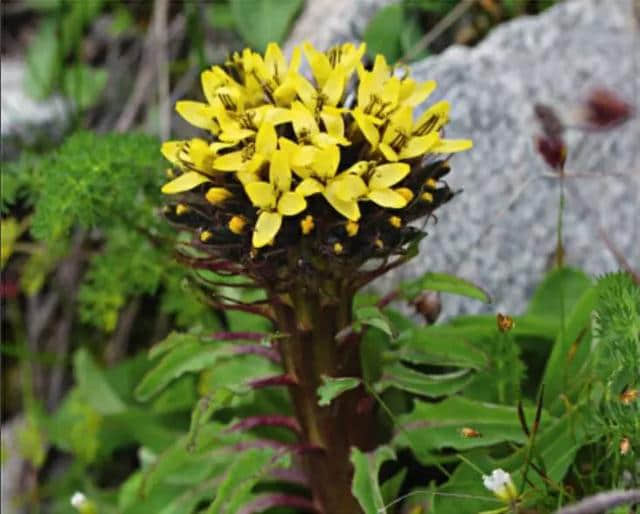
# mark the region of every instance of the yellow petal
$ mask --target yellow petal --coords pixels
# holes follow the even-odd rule
[[[383,141],[388,143],[394,139],[399,131],[406,134],[410,134],[413,126],[412,113],[412,109],[406,105],[398,109],[391,117],[389,126],[385,132],[383,139]]]
[[[264,62],[267,68],[268,73],[273,76],[278,74],[281,78],[287,68],[286,61],[278,44],[271,41],[266,47]]]
[[[204,140],[195,138],[189,142],[188,153],[190,161],[197,170],[206,172],[210,172],[215,155],[211,150],[208,143]]]
[[[350,173],[355,174],[360,176],[366,172],[367,171],[368,171],[370,166],[368,161],[358,161],[358,162],[354,164],[349,168],[342,173]]]
[[[391,163],[377,166],[375,169],[373,174],[369,181],[369,187],[373,189],[387,188],[399,182],[409,174],[410,170],[410,166],[405,163]]]
[[[417,137],[412,137],[407,143],[405,147],[401,150],[399,155],[400,159],[410,159],[417,156],[422,155],[431,150],[436,145],[439,140],[439,136],[438,133],[432,132],[425,136]]]
[[[473,144],[471,140],[462,139],[458,140],[441,140],[429,151],[432,153],[454,153],[464,151],[472,148]]]
[[[245,160],[243,155],[243,151],[235,151],[223,155],[215,159],[213,163],[213,168],[217,170],[224,171],[237,171],[243,167],[245,163]]]
[[[211,70],[204,70],[201,75],[201,83],[203,91],[207,100],[209,104],[214,104],[217,97],[217,91],[223,84],[218,75]]]
[[[318,51],[308,42],[303,43],[303,50],[312,71],[313,76],[320,87],[322,87],[331,72],[332,68],[328,58],[324,53]]]
[[[255,131],[250,129],[246,129],[242,128],[238,125],[227,125],[219,135],[220,140],[226,142],[231,143],[230,146],[232,146],[238,142],[255,135]]]
[[[299,140],[303,140],[303,134],[314,134],[319,132],[319,129],[315,120],[311,112],[300,102],[292,102],[291,115],[294,131]]]
[[[315,109],[316,104],[317,92],[313,86],[307,79],[300,75],[295,77],[295,88],[298,95],[302,101],[304,105],[309,107],[311,109]]]
[[[200,102],[190,101],[179,101],[176,105],[176,110],[186,121],[195,126],[200,128],[209,130],[215,133],[218,131],[218,125],[215,119],[215,110],[212,106]]]
[[[353,201],[365,195],[368,189],[362,178],[354,174],[346,174],[342,173],[337,177],[328,185],[326,189],[328,193],[333,194],[342,200],[347,201]]]
[[[275,128],[271,123],[263,122],[258,131],[256,138],[256,152],[268,157],[277,149],[277,134]]]
[[[319,193],[324,191],[324,186],[317,180],[313,178],[305,178],[297,187],[295,191],[306,197],[314,194]]]
[[[422,136],[432,132],[438,132],[442,126],[447,123],[449,117],[450,105],[448,101],[442,100],[433,105],[423,113],[414,125],[413,134]]]
[[[271,243],[280,229],[282,222],[282,214],[275,212],[262,212],[259,216],[255,227],[252,239],[252,243],[254,247],[259,248]]]
[[[364,114],[360,108],[357,108],[352,111],[355,120],[358,126],[369,143],[374,149],[377,147],[379,140],[379,133],[377,129],[368,116]]]
[[[302,194],[295,192],[285,192],[279,199],[277,207],[279,213],[286,216],[293,216],[298,214],[306,208],[307,202]]]
[[[292,178],[286,151],[278,150],[273,153],[270,161],[269,178],[270,182],[276,190],[286,192],[290,190]]]
[[[323,148],[318,152],[316,160],[314,163],[313,168],[317,175],[321,179],[331,179],[336,173],[339,165],[340,157],[340,151],[337,145],[330,145]]]
[[[162,193],[167,194],[174,194],[179,193],[193,189],[199,185],[211,181],[208,177],[196,172],[187,172],[166,184],[162,188]]]
[[[383,189],[376,189],[369,192],[368,198],[375,203],[383,207],[394,208],[401,208],[407,206],[407,199],[401,194],[391,189],[387,188]]]
[[[386,143],[380,143],[379,147],[378,148],[386,159],[389,161],[394,162],[399,160],[399,157],[395,150],[389,145]]]
[[[260,107],[256,109],[260,114],[256,117],[257,123],[269,123],[274,126],[292,121],[290,110],[280,107],[275,107],[268,105],[269,106]]]
[[[245,184],[245,191],[251,202],[254,206],[265,209],[270,208],[275,208],[276,202],[276,194],[273,186],[269,183],[261,181],[253,182]]]
[[[425,101],[430,94],[434,91],[437,86],[436,80],[430,80],[418,83],[411,79],[406,79],[402,81],[400,96],[400,100],[405,104],[414,107]]]
[[[168,141],[163,143],[161,148],[161,152],[164,157],[174,165],[178,165],[179,161],[178,154],[186,142],[182,140],[178,140],[176,141]]]
[[[358,108],[363,109],[367,108],[371,100],[371,97],[375,89],[379,85],[375,83],[372,74],[366,70],[362,64],[358,64],[357,68],[358,72],[359,82],[357,96],[358,103],[357,101]]]
[[[338,109],[327,106],[322,111],[320,115],[328,134],[333,137],[339,139],[343,138],[344,134],[344,121],[340,110]]]
[[[360,217],[360,211],[358,206],[357,201],[346,201],[341,199],[334,193],[325,192],[324,196],[331,206],[344,217],[353,221],[357,221]]]
[[[397,77],[391,77],[384,85],[381,92],[381,99],[382,101],[391,105],[397,105],[401,87],[400,79]]]
[[[342,70],[338,69],[332,71],[328,77],[327,80],[322,88],[322,94],[325,95],[328,100],[328,104],[335,107],[342,98],[344,87],[345,77]]]

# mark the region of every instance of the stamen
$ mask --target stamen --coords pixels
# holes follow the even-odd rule
[[[396,228],[400,228],[402,225],[402,221],[400,217],[396,216],[391,216],[388,221],[389,221],[390,225],[391,225]]]
[[[246,162],[250,160],[254,156],[255,152],[255,144],[252,142],[246,145],[242,150],[242,158],[243,162]]]
[[[334,242],[333,249],[334,253],[338,255],[342,254],[344,250],[344,248],[342,244],[338,242],[336,242],[335,244]]]
[[[345,228],[347,233],[349,237],[353,237],[356,236],[359,230],[359,225],[358,223],[351,220],[350,220],[346,223]]]

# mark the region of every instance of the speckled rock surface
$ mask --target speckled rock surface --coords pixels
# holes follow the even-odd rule
[[[335,44],[343,42],[356,40],[363,32],[368,22],[379,8],[392,3],[394,0],[308,0],[303,11],[296,21],[285,46],[285,50],[290,53],[294,46],[308,40],[318,48],[326,49]]]
[[[633,15],[631,1],[575,0],[560,4],[536,17],[522,18],[498,27],[476,48],[453,47],[442,54],[414,65],[414,74],[421,79],[435,78],[440,85],[430,100],[449,99],[452,104],[451,122],[447,127],[447,137],[470,137],[476,145],[472,151],[454,156],[448,183],[455,189],[464,187],[464,192],[440,210],[438,226],[430,226],[419,257],[376,285],[388,291],[398,280],[430,270],[456,274],[479,283],[493,295],[494,305],[487,306],[449,296],[444,299],[444,314],[498,310],[517,313],[524,309],[535,284],[539,281],[555,248],[559,190],[557,179],[539,177],[548,170],[535,152],[532,140],[537,131],[532,105],[541,101],[568,111],[597,86],[608,87],[636,106],[640,105],[640,27]],[[638,117],[609,132],[587,133],[570,132],[567,172],[588,175],[566,179],[565,244],[567,262],[596,275],[617,268],[616,261],[599,235],[600,226],[636,269],[640,267],[640,121]],[[528,180],[524,192],[510,208],[507,203]],[[602,176],[607,172],[619,173],[623,176]]]

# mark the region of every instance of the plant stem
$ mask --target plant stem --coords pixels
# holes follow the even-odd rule
[[[317,387],[322,383],[321,376],[339,377],[343,376],[362,377],[359,348],[355,343],[339,346],[335,339],[336,334],[351,323],[353,294],[338,283],[330,283],[318,288],[300,286],[287,295],[272,295],[278,327],[286,336],[278,343],[286,373],[295,380],[289,388],[297,418],[302,430],[302,443],[311,449],[302,456],[317,509],[326,514],[358,514],[362,512],[356,500],[351,493],[352,467],[349,458],[352,445],[366,451],[372,449],[374,445],[372,425],[373,413],[372,408],[360,413],[358,407],[366,396],[366,391],[361,387],[344,393],[332,401],[331,405],[324,407],[318,405]]]

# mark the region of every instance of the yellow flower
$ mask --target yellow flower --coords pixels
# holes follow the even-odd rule
[[[301,52],[298,46],[293,51],[289,66],[280,48],[277,43],[269,43],[266,49],[264,61],[260,55],[256,60],[255,66],[264,92],[268,99],[277,105],[288,107],[295,98],[296,93],[295,82],[296,78],[299,77],[298,71],[301,60]]]
[[[341,117],[338,109],[327,107],[323,110],[325,115],[329,120],[328,132],[321,131],[319,125],[311,111],[300,102],[293,102],[290,110],[293,127],[298,141],[304,144],[312,144],[321,147],[338,144],[345,145],[351,144],[342,134],[344,130]]]
[[[282,150],[275,150],[272,155],[269,172],[269,182],[256,181],[245,184],[245,190],[254,207],[258,207],[260,211],[253,234],[252,243],[254,247],[259,248],[272,243],[282,224],[282,216],[295,216],[305,209],[307,204],[304,195],[297,191],[291,191],[292,179],[291,171],[289,166],[287,153]]]
[[[391,188],[401,181],[409,174],[411,169],[409,165],[405,163],[392,163],[378,164],[364,161],[360,161],[353,166],[348,171],[360,175],[364,175],[367,180],[366,193],[362,195],[382,207],[392,208],[396,209],[405,207],[408,202],[408,196],[402,191],[398,191]]]
[[[303,50],[311,68],[313,76],[320,89],[323,88],[326,82],[329,78],[333,70],[340,70],[344,76],[348,79],[360,62],[367,46],[364,43],[357,47],[351,43],[346,43],[335,46],[325,53],[318,51],[307,41],[303,46]]]
[[[439,133],[440,128],[448,121],[449,102],[442,101],[435,104],[424,113],[414,125],[412,117],[412,109],[407,106],[399,108],[391,117],[379,145],[379,150],[388,161],[395,161],[414,158],[427,153],[452,153],[466,150],[472,147],[471,140],[441,140]]]
[[[215,110],[214,106],[205,103],[193,101],[180,101],[176,103],[176,111],[189,123],[197,127],[210,131],[213,135],[217,135],[220,131],[220,127],[215,118]]]
[[[163,154],[171,163],[184,170],[189,170],[163,186],[162,192],[166,194],[174,194],[190,190],[203,183],[210,181],[210,177],[214,175],[217,170],[214,169],[213,164],[219,150],[226,148],[232,145],[217,142],[209,144],[205,141],[200,139],[193,139],[189,141],[169,141],[164,143],[161,150]]]
[[[337,108],[338,103],[341,102],[344,91],[345,83],[345,73],[340,69],[336,69],[331,71],[327,79],[321,89],[317,90],[307,79],[299,75],[294,79],[296,91],[303,104],[316,119],[321,119],[327,133],[334,141],[347,146],[351,143],[344,138],[344,123],[342,115],[343,109]]]
[[[220,127],[220,132],[219,137],[221,141],[230,142],[238,142],[255,135],[263,124],[269,124],[276,126],[283,123],[291,121],[291,116],[289,110],[271,105],[265,105],[254,108],[243,110],[240,104],[236,104],[236,109],[229,110],[222,105],[216,105],[214,108],[216,117]]]
[[[367,193],[367,187],[362,178],[355,173],[347,172],[337,174],[340,158],[340,150],[336,145],[331,145],[316,151],[312,162],[301,175],[303,179],[295,190],[306,196],[318,193],[322,193],[324,197],[333,208],[347,219],[357,221],[360,217],[360,212],[357,201],[361,197]]]
[[[254,141],[247,143],[244,147],[239,150],[227,153],[219,157],[214,161],[213,165],[216,170],[235,172],[237,177],[243,184],[252,181],[256,180],[257,173],[265,162],[269,160],[271,156],[277,148],[277,136],[274,125],[264,122],[260,127]]]

